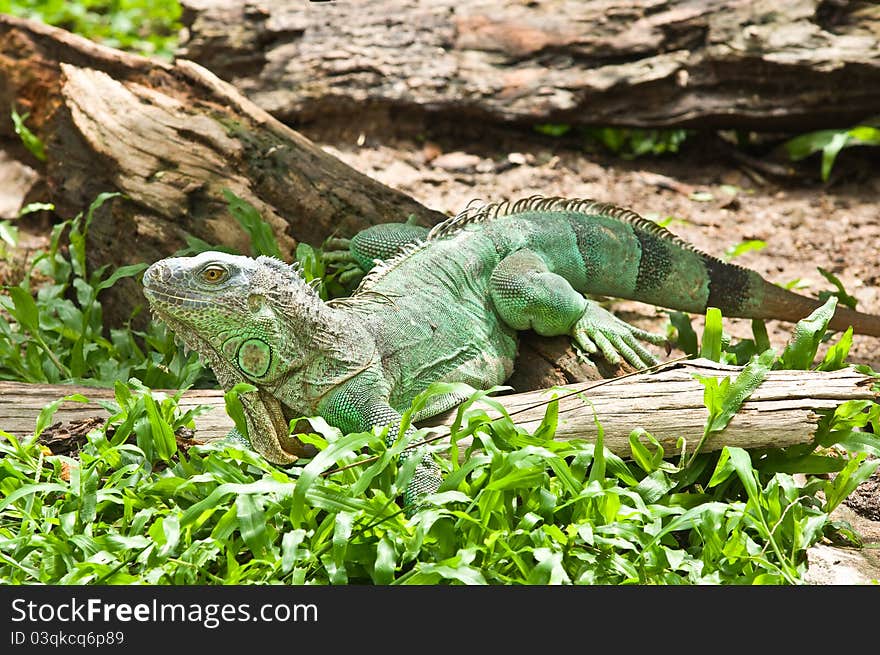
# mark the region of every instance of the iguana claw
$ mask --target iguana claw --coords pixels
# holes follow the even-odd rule
[[[636,368],[644,368],[657,364],[659,360],[642,345],[639,340],[655,344],[663,344],[666,340],[665,336],[648,332],[627,324],[594,302],[588,300],[586,309],[572,330],[572,338],[588,354],[599,352],[612,364],[620,364],[623,359]]]

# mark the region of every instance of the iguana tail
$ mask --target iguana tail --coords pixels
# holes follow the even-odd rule
[[[768,282],[756,272],[722,260],[700,251],[658,226],[629,211],[605,205],[587,208],[584,214],[567,214],[567,219],[576,237],[578,248],[588,273],[584,291],[635,300],[693,313],[703,313],[707,307],[718,307],[724,316],[744,318],[773,319],[796,322],[804,318],[822,304],[819,300],[799,295]],[[828,328],[841,331],[852,325],[855,333],[880,337],[880,317],[838,306]]]
[[[823,304],[820,300],[797,294],[769,282],[754,271],[718,259],[684,245],[675,256],[670,256],[670,273],[662,277],[640,268],[640,273],[647,273],[644,278],[646,285],[658,278],[659,298],[670,297],[678,301],[664,305],[669,307],[692,312],[702,312],[707,307],[716,307],[727,317],[782,320],[794,323],[804,318]],[[855,311],[847,307],[838,306],[828,328],[841,332],[852,326],[855,333],[880,337],[880,316]],[[638,228],[642,249],[642,265],[649,268],[658,251],[664,254],[673,247],[665,240],[651,242]],[[705,292],[683,294],[681,287],[675,283],[679,280],[690,280],[692,290],[701,278],[706,281]],[[690,306],[695,297],[700,299],[698,307]],[[702,273],[694,273],[695,269],[702,269]]]
[[[823,304],[821,301],[791,292],[763,280],[763,299],[756,312],[751,318],[769,318],[795,322],[803,318]],[[834,315],[828,326],[830,330],[843,331],[852,326],[855,333],[863,334],[880,338],[880,316],[872,315],[860,312],[838,305]]]

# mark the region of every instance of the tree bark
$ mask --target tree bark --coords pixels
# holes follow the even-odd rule
[[[429,124],[446,119],[459,126],[464,118],[532,124],[544,122],[611,126],[727,128],[792,131],[845,126],[878,112],[880,105],[880,5],[864,0],[564,0],[549,2],[491,0],[463,3],[452,0],[380,0],[373,2],[308,3],[260,0],[183,0],[183,19],[190,32],[183,53],[238,86],[252,100],[286,122],[303,124],[379,110],[393,113],[394,123],[416,112]]]
[[[90,227],[88,255],[91,266],[152,262],[185,246],[189,236],[247,252],[247,235],[228,214],[222,191],[226,187],[255,206],[272,228],[286,256],[290,257],[298,241],[318,244],[332,233],[348,235],[375,223],[405,219],[412,213],[425,225],[433,225],[444,216],[350,168],[265,112],[204,68],[184,59],[169,65],[105,47],[59,29],[0,15],[0,115],[9,116],[11,109],[30,113],[27,124],[44,141],[47,159],[42,163],[16,145],[9,152],[43,174],[49,196],[35,199],[54,202],[60,215],[69,217],[84,209],[100,192],[117,191],[126,194],[98,213]],[[112,290],[106,313],[115,325],[126,321],[135,306],[145,304],[137,282],[125,279]],[[0,121],[0,138],[15,141],[9,120]]]
[[[596,419],[603,426],[605,446],[621,456],[630,457],[629,434],[642,428],[653,435],[669,454],[677,452],[676,441],[682,436],[690,453],[701,438],[708,413],[703,403],[703,387],[692,374],[734,377],[742,368],[718,364],[707,360],[694,360],[650,374],[639,374],[624,380],[609,380],[597,387],[594,383],[573,384],[563,389],[550,389],[496,397],[518,424],[530,432],[536,429],[545,415],[548,400],[565,395],[559,402],[559,420],[555,438],[562,440],[580,438],[595,441],[597,437]],[[848,368],[833,372],[795,371],[771,371],[722,432],[712,434],[703,446],[707,452],[727,445],[748,448],[784,447],[812,441],[822,412],[832,411],[844,401],[877,399],[871,389],[874,379]],[[62,435],[74,425],[108,415],[97,400],[113,400],[113,390],[61,385],[40,385],[0,382],[0,428],[20,438],[33,434],[37,414],[51,401],[78,392],[90,399],[89,403],[67,402],[61,405],[53,420],[61,424],[49,432]],[[205,442],[224,437],[233,426],[225,412],[222,391],[186,391],[180,404],[181,411],[203,404],[212,408],[196,418],[195,440]],[[457,415],[455,410],[425,422],[423,426],[449,427]],[[477,403],[493,417],[500,416],[495,409]],[[465,437],[458,443],[462,451],[471,440]]]

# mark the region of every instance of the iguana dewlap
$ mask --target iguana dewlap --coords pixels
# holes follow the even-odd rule
[[[424,241],[413,244],[420,229],[402,224],[377,226],[361,233],[353,240],[352,253],[365,266],[398,253],[371,271],[350,298],[323,303],[295,267],[265,256],[256,259],[217,252],[160,260],[144,273],[145,292],[153,309],[187,345],[205,357],[225,389],[242,380],[256,385],[259,391],[243,395],[251,444],[270,461],[285,464],[310,453],[287,430],[291,417],[320,415],[346,433],[391,424],[390,439],[397,437],[395,424],[416,395],[434,381],[465,382],[480,389],[503,383],[512,372],[519,330],[532,329],[545,336],[568,334],[588,353],[600,352],[614,363],[622,358],[639,368],[656,360],[641,342],[659,343],[664,339],[628,325],[582,295],[595,294],[633,300],[698,314],[713,305],[726,316],[798,321],[820,305],[819,301],[792,293],[763,280],[758,274],[701,253],[661,227],[627,210],[589,200],[533,199],[473,208],[434,228]],[[880,318],[839,307],[829,327],[880,336]],[[434,463],[427,457],[418,470],[410,492],[434,491],[439,483]]]

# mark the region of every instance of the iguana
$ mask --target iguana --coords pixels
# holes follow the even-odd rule
[[[348,244],[352,257],[368,269],[375,259],[385,260],[366,274],[353,296],[324,303],[294,266],[269,257],[250,258],[214,252],[157,261],[144,274],[145,293],[153,310],[185,344],[204,356],[225,389],[245,380],[258,390],[241,396],[252,446],[273,463],[288,464],[314,452],[287,431],[290,417],[319,415],[345,433],[389,425],[388,442],[396,440],[401,415],[417,394],[436,381],[463,382],[481,390],[504,382],[512,372],[519,330],[532,329],[542,335],[568,335],[587,353],[600,352],[614,363],[622,358],[639,368],[657,361],[641,341],[659,345],[665,338],[625,324],[583,293],[635,300],[686,312],[701,313],[713,305],[726,316],[799,321],[822,303],[765,282],[757,273],[704,254],[656,224],[626,209],[589,200],[532,197],[518,201],[473,206],[424,234],[423,228],[402,224],[379,225],[359,233]],[[829,326],[880,337],[880,318],[839,307]],[[432,457],[423,456],[405,495],[407,502],[437,488],[441,480]],[[417,420],[457,405],[463,398],[448,397],[432,404]]]

